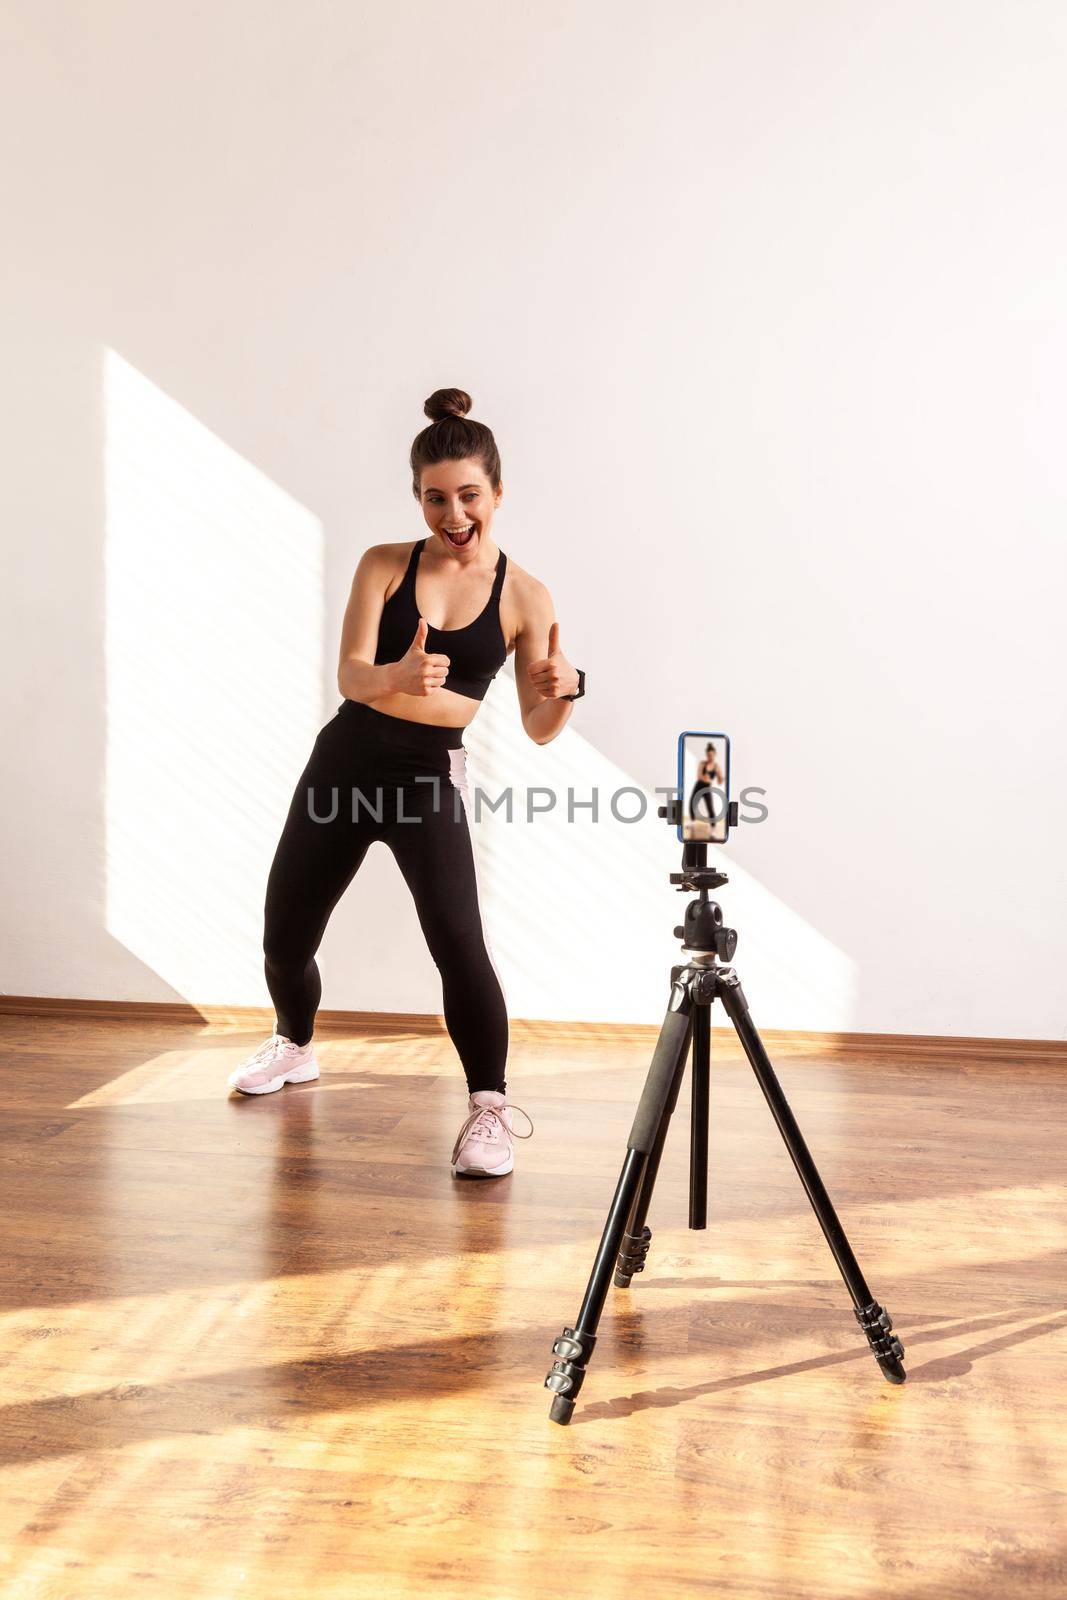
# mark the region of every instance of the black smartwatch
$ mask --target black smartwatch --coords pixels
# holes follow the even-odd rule
[[[585,692],[585,672],[581,669],[577,669],[579,677],[579,685],[577,690],[573,695],[559,697],[567,700],[574,701],[582,697]]]

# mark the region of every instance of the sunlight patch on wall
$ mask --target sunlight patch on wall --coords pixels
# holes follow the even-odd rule
[[[485,923],[512,1017],[660,1023],[667,1008],[671,966],[680,960],[681,943],[672,936],[688,901],[668,880],[681,866],[681,842],[656,810],[666,796],[643,790],[619,794],[615,805],[621,817],[637,816],[645,794],[644,820],[626,823],[612,816],[611,797],[634,788],[633,780],[578,732],[581,702],[562,735],[540,747],[523,732],[510,662],[464,739],[470,754],[469,784],[473,808],[479,786],[493,802],[511,785],[514,798],[511,823],[483,803],[480,821],[472,825]],[[727,871],[730,881],[716,895],[727,923],[740,932],[736,964],[757,1026],[844,1031],[852,1027],[857,981],[854,961],[736,864],[728,850],[709,848],[709,858]],[[554,810],[528,821],[527,790],[549,788],[556,796]],[[597,789],[599,796],[598,821],[581,805]],[[673,748],[661,782],[674,783]],[[725,1013],[717,1006],[712,1025],[729,1026]],[[574,791],[574,821],[568,821],[568,787]]]
[[[292,790],[322,720],[322,529],[317,519],[118,354],[108,349],[104,357],[106,539],[106,927],[178,994],[195,1003],[263,1004],[262,909],[266,877]]]

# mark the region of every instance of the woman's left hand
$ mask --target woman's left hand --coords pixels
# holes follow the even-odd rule
[[[568,661],[559,646],[559,622],[553,622],[550,626],[548,653],[546,657],[531,663],[528,669],[529,680],[538,690],[544,698],[561,698],[575,693],[579,686],[578,670]]]

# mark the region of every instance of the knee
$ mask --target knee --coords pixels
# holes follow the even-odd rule
[[[457,937],[455,929],[444,928],[440,938],[426,937],[430,953],[443,979],[459,982],[468,981],[483,984],[492,970],[487,947],[481,935]]]
[[[264,934],[263,947],[264,964],[268,974],[281,974],[304,969],[314,952],[311,942],[299,936],[298,930],[284,926],[268,927]]]

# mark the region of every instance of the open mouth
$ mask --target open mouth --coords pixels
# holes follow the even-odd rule
[[[444,528],[443,530],[446,540],[456,549],[464,548],[472,542],[475,530],[473,525],[467,525],[465,529],[454,529]]]

